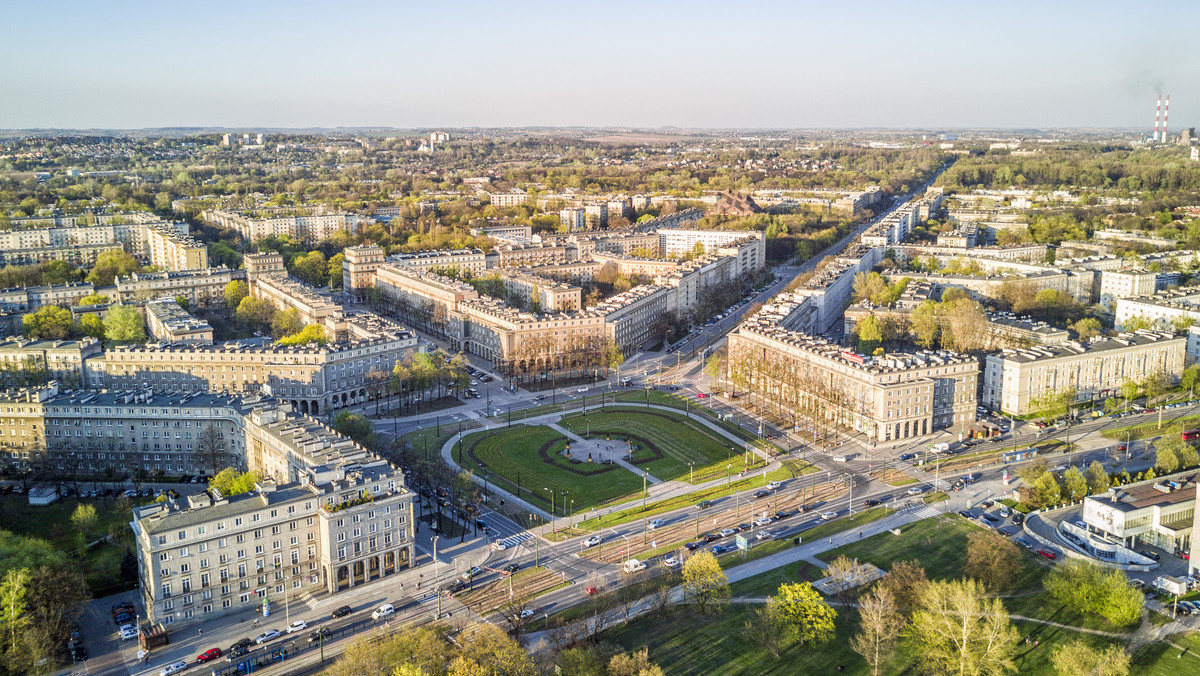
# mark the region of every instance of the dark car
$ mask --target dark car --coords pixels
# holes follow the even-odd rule
[[[241,657],[246,655],[250,652],[250,648],[247,646],[240,646],[233,648],[226,652],[226,661],[232,662]]]
[[[719,533],[708,533],[702,536],[705,543],[712,542],[718,540],[722,537]]]
[[[781,520],[792,516],[792,513],[786,510],[780,510],[775,513],[773,517],[776,520]]]
[[[999,523],[999,518],[990,514],[984,513],[980,515],[980,519],[981,519],[991,524]]]
[[[1142,550],[1137,553],[1150,558],[1156,561],[1160,561],[1160,555],[1152,551],[1146,550]]]
[[[693,551],[703,546],[704,542],[700,542],[689,542],[685,544],[685,548],[689,551]]]
[[[1009,536],[1013,533],[1013,529],[1007,527],[1003,527],[999,529],[998,528],[997,533],[1003,536]]]
[[[520,569],[520,563],[512,563],[502,568],[503,572],[510,575]]]
[[[242,638],[230,646],[227,652],[232,653],[238,650],[243,648],[247,648],[255,644],[250,638]]]
[[[705,509],[711,507],[714,503],[710,500],[703,500],[696,504],[697,509]]]
[[[748,531],[752,529],[752,525],[749,523],[742,523],[737,525],[736,529],[740,531]]]
[[[312,643],[328,638],[331,633],[330,629],[326,627],[322,627],[310,633],[308,637],[308,642]]]
[[[760,490],[754,493],[754,499],[760,499],[768,497],[771,495],[771,492],[767,490]]]
[[[958,513],[961,516],[968,519],[972,519],[973,518],[972,514],[968,511],[964,510],[959,510]]]
[[[1011,519],[1014,524],[1021,524],[1024,520],[1024,514],[1018,511],[1014,510],[1012,514]]]
[[[714,555],[720,555],[727,552],[732,551],[736,548],[734,545],[714,545],[711,550]]]
[[[909,453],[905,453],[898,456],[898,460],[903,461],[907,461],[915,458],[917,454]]]
[[[872,498],[873,499],[868,499],[865,503],[867,507],[872,507],[881,504],[880,500]]]
[[[349,605],[345,605],[333,611],[332,616],[334,618],[338,618],[343,617],[352,613],[353,609]]]

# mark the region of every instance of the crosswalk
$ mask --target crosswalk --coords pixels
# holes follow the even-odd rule
[[[930,518],[938,516],[942,513],[929,505],[922,505],[910,513],[920,519]]]
[[[528,539],[534,536],[528,532],[522,532],[517,534],[498,540],[493,545],[498,549],[504,550],[514,547]]]

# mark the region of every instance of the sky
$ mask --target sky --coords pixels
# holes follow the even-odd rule
[[[1194,1],[1082,2],[1048,0],[999,2],[737,1],[543,2],[402,1],[173,2],[0,0],[0,14],[8,28],[0,45],[0,128],[296,127],[387,126],[398,128],[560,126],[759,128],[1151,127],[1156,93],[1172,94],[1171,129],[1200,125],[1200,41],[1182,24],[1196,21]]]

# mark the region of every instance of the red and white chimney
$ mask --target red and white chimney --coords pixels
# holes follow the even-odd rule
[[[1158,97],[1156,105],[1156,113],[1153,139],[1154,143],[1159,141],[1159,134],[1161,114],[1162,104],[1162,97],[1160,93]]]
[[[1161,134],[1161,143],[1168,143],[1167,121],[1169,113],[1169,105],[1170,95],[1167,94],[1164,106],[1163,119]]]

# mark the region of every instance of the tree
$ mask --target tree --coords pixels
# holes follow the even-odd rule
[[[1083,472],[1076,467],[1072,466],[1065,471],[1063,478],[1063,490],[1068,501],[1074,502],[1080,500],[1088,495],[1088,482]]]
[[[1160,448],[1156,444],[1155,463],[1155,467],[1160,475],[1172,473],[1179,469],[1180,463],[1178,455],[1173,447],[1167,446]]]
[[[280,345],[305,345],[309,343],[314,343],[318,345],[325,345],[328,341],[323,326],[316,324],[308,324],[297,332],[284,336],[276,342]],[[280,313],[281,316],[286,313]]]
[[[98,520],[98,514],[94,505],[81,503],[77,505],[71,516],[71,523],[80,533],[85,539],[93,530]]]
[[[1181,378],[1181,387],[1191,392],[1200,378],[1200,364],[1193,364],[1184,369]]]
[[[104,322],[106,336],[110,341],[123,342],[143,342],[146,338],[142,316],[135,307],[128,305],[117,305],[110,308]]]
[[[910,314],[910,322],[915,338],[915,342],[920,346],[927,349],[932,349],[936,344],[941,328],[938,305],[935,301],[927,300],[916,307]]]
[[[329,272],[329,267],[324,255],[319,251],[312,251],[304,256],[298,256],[293,260],[291,272],[299,279],[313,286],[321,287],[327,284]]]
[[[664,676],[662,668],[650,662],[648,655],[648,648],[644,645],[640,650],[628,653],[620,653],[612,656],[608,664],[608,676]]]
[[[727,577],[714,556],[708,551],[699,551],[687,559],[682,570],[684,592],[686,597],[694,602],[701,614],[717,613],[723,610],[731,595]]]
[[[893,656],[896,643],[901,634],[905,621],[890,591],[882,585],[876,585],[870,592],[861,598],[859,603],[860,631],[851,640],[851,648],[865,659],[872,667],[873,676],[878,676],[881,665],[889,661]]]
[[[856,327],[857,338],[858,342],[858,352],[869,355],[874,353],[875,349],[882,343],[883,336],[881,327],[877,318],[873,315],[869,315],[860,321]]]
[[[995,593],[1008,587],[1013,581],[1021,568],[1021,552],[1012,541],[991,531],[975,531],[968,536],[967,561],[965,572],[971,577],[977,580],[990,592]]]
[[[360,444],[367,445],[375,435],[372,423],[362,414],[353,413],[347,410],[342,410],[335,417],[333,426],[335,431],[354,440]]]
[[[521,645],[507,635],[500,627],[486,623],[476,623],[465,628],[457,637],[461,645],[460,654],[451,661],[448,676],[532,676],[535,672],[530,656]]]
[[[251,492],[258,481],[257,473],[251,472],[241,473],[232,468],[226,468],[219,472],[209,480],[209,487],[219,492],[226,497]]]
[[[1181,468],[1191,468],[1200,465],[1200,454],[1195,447],[1190,444],[1185,444],[1182,448],[1177,451],[1177,455]]]
[[[247,296],[242,299],[236,310],[236,317],[247,326],[261,331],[268,330],[271,320],[275,313],[275,308],[268,300]]]
[[[778,588],[776,595],[767,600],[769,604],[772,599],[779,605],[779,617],[788,636],[806,647],[825,643],[832,639],[836,631],[836,611],[829,606],[809,582],[785,583]]]
[[[109,300],[109,296],[96,293],[94,293],[83,297],[78,300],[77,305],[84,306],[108,304]]]
[[[1090,494],[1099,494],[1107,491],[1111,482],[1108,474],[1104,469],[1102,464],[1098,461],[1093,461],[1086,472],[1086,477]]]
[[[1068,559],[1055,567],[1045,578],[1044,586],[1053,597],[1075,612],[1097,614],[1116,626],[1126,626],[1136,623],[1140,618],[1144,600],[1142,592],[1128,584],[1128,579],[1124,571],[1117,569],[1107,569],[1089,561]]]
[[[296,308],[289,308],[282,311],[277,311],[273,313],[270,320],[271,334],[278,340],[297,334],[302,331],[305,326],[302,321],[299,312]]]
[[[905,631],[905,639],[923,670],[934,673],[989,676],[1003,674],[1014,669],[1011,660],[1017,636],[1000,599],[986,598],[983,587],[976,580],[965,579],[958,581],[933,582],[927,587],[921,604]]]
[[[244,298],[249,295],[249,288],[247,282],[240,280],[232,280],[225,285],[223,293],[226,304],[226,307],[236,309]]]
[[[94,265],[86,280],[97,286],[112,286],[116,278],[126,276],[131,273],[140,271],[142,267],[132,255],[120,250],[102,251],[97,257]]]
[[[892,596],[900,612],[908,616],[915,612],[919,607],[929,581],[923,568],[917,560],[895,562],[889,571],[880,582],[880,586],[886,589]]]
[[[1139,385],[1137,381],[1131,380],[1126,380],[1121,385],[1119,389],[1122,396],[1126,401],[1126,408],[1128,408],[1128,404],[1137,396],[1139,389]]]
[[[0,583],[0,626],[7,635],[7,643],[10,650],[14,649],[18,644],[18,637],[30,623],[30,618],[26,609],[26,600],[30,578],[30,570],[23,568],[12,568],[7,571]]]
[[[79,332],[85,335],[102,340],[106,339],[104,321],[97,314],[84,314],[79,321]]]
[[[343,264],[345,257],[344,253],[339,253],[330,258],[328,264],[328,275],[331,288],[338,289],[342,288],[344,276],[343,273]]]
[[[204,466],[208,467],[215,474],[225,467],[228,450],[226,443],[214,424],[210,422],[200,434],[197,444],[199,458]]]
[[[1057,505],[1061,500],[1061,488],[1058,482],[1051,472],[1045,471],[1032,482],[1029,486],[1030,495],[1027,501],[1032,505],[1038,507]]]
[[[1130,669],[1131,657],[1119,644],[1112,644],[1102,649],[1093,647],[1081,639],[1077,639],[1057,647],[1050,658],[1056,672],[1061,676],[1128,676]]]
[[[847,591],[857,586],[863,578],[864,568],[857,560],[844,556],[839,556],[830,562],[823,572],[824,576],[836,583],[836,592],[839,597],[844,596]]]
[[[1069,407],[1075,400],[1077,391],[1074,387],[1057,390],[1048,390],[1030,401],[1030,408],[1037,415],[1046,420],[1052,420],[1063,417],[1067,414]]]
[[[855,275],[852,281],[852,302],[867,300],[872,300],[887,293],[888,282],[883,276],[876,272],[860,272]]]
[[[70,312],[64,308],[56,306],[44,306],[33,312],[22,317],[23,331],[32,338],[46,340],[61,340],[68,337],[73,325]]]
[[[1078,340],[1083,341],[1089,340],[1099,335],[1102,330],[1102,326],[1099,320],[1091,317],[1086,317],[1079,320],[1070,326],[1077,334]]]

